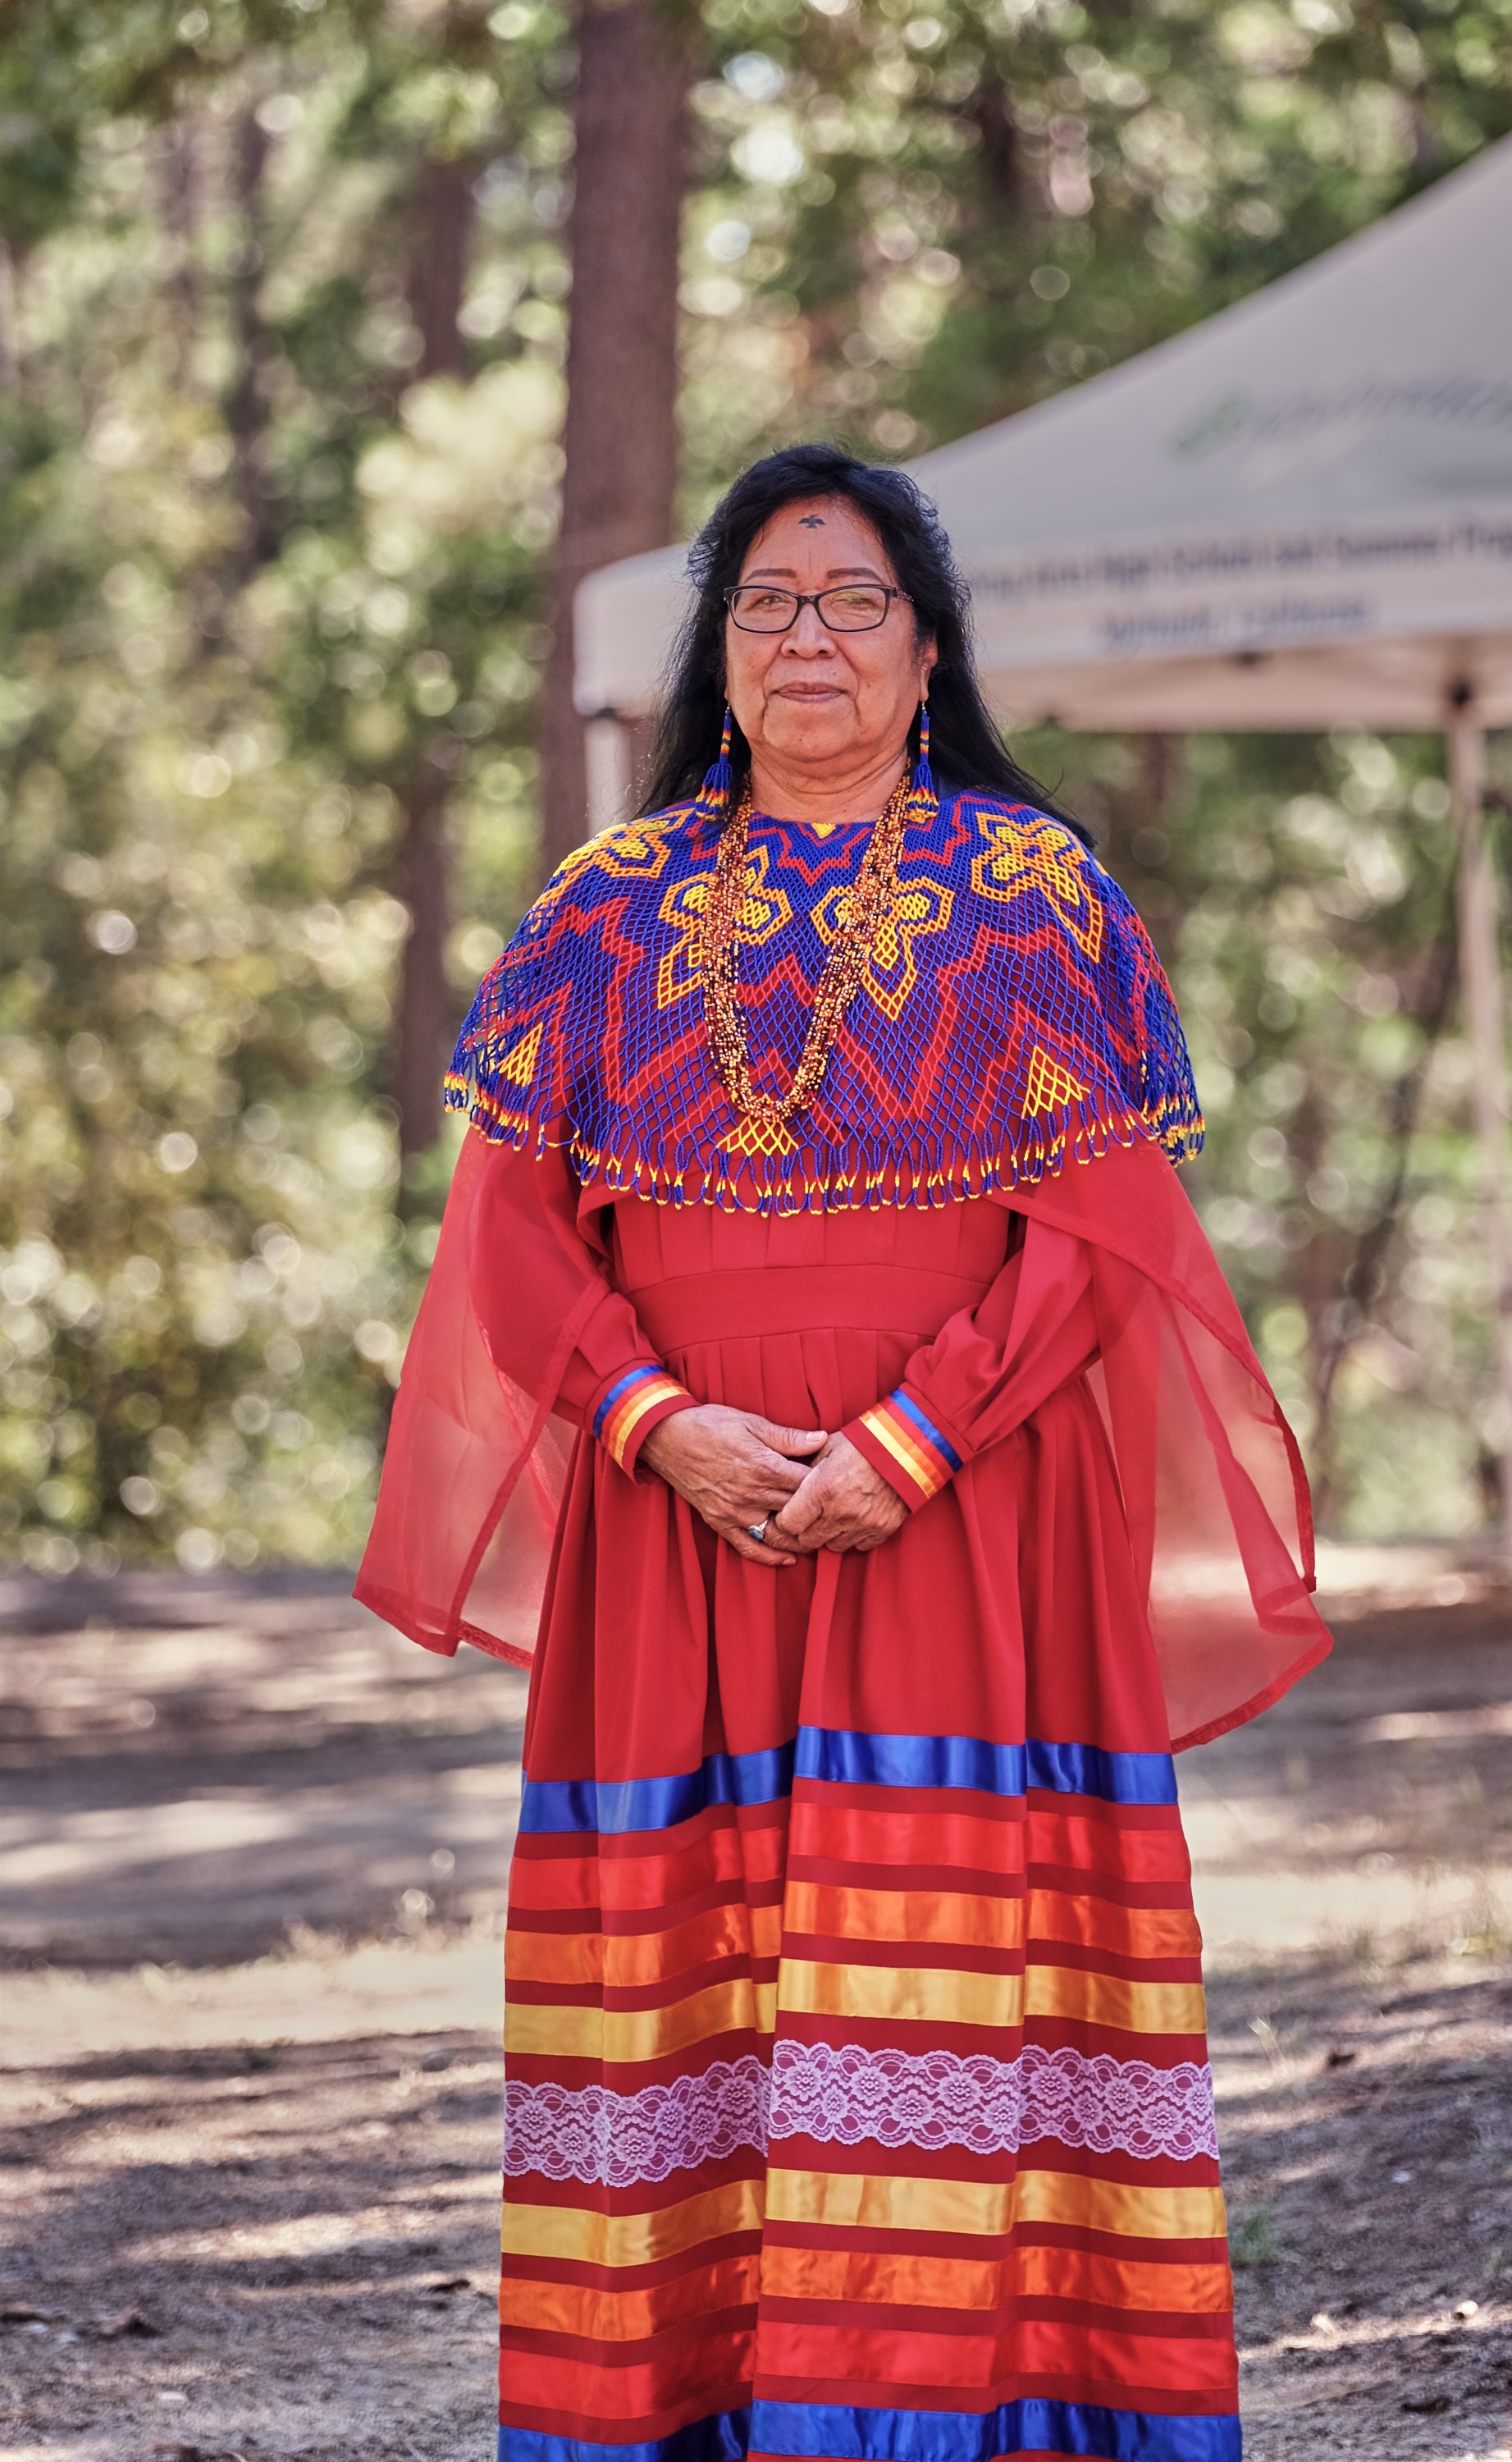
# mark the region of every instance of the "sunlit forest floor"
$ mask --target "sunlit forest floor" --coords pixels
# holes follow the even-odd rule
[[[236,1581],[141,1576],[96,1587],[0,1585],[11,1674],[6,1735],[10,2248],[0,2284],[8,2389],[0,2424],[3,2462],[322,2458],[482,2462],[491,2451],[501,1907],[518,1774],[523,1680],[474,1655],[436,1663],[352,1609],[335,1576]],[[1351,1550],[1326,1568],[1339,1649],[1305,1688],[1245,1732],[1184,1758],[1182,1777],[1209,1953],[1214,2051],[1237,2274],[1249,2462],[1486,2462],[1506,2454],[1512,2329],[1512,1603],[1475,1564],[1430,1551]]]

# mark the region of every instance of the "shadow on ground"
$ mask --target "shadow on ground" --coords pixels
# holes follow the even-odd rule
[[[137,2454],[416,2455],[429,2462],[487,2453],[497,2266],[498,2060],[492,2033],[409,2036],[388,2031],[337,2041],[63,2060],[45,2072],[44,2106],[12,2133],[8,2152],[20,2202],[8,2270],[7,2371],[11,2409],[6,2453]]]
[[[239,1963],[266,1954],[309,1929],[369,1935],[394,1922],[466,1922],[500,1910],[516,1811],[524,1677],[469,1649],[450,1662],[412,1647],[351,1601],[346,1576],[192,1581],[142,1575],[109,1584],[66,1586],[74,1604],[21,1582],[0,1583],[9,1677],[0,1729],[8,1957],[108,1969],[147,1958],[184,1965]]]
[[[522,1679],[465,1652],[455,1666],[425,1657],[350,1605],[336,1581],[138,1581],[65,1594],[0,1584],[11,1685],[0,1754],[6,1772],[10,2252],[0,2288],[7,2385],[3,2462],[209,2462],[209,2458],[480,2462],[489,2453],[499,2133],[500,1927],[518,1782]],[[1505,1601],[1484,1587],[1452,1604],[1338,1602],[1335,1658],[1263,1720],[1183,1760],[1182,1782],[1210,1954],[1214,2058],[1234,2240],[1249,2462],[1485,2462],[1505,2453],[1512,2308],[1512,2044],[1509,2041],[1512,1675]]]

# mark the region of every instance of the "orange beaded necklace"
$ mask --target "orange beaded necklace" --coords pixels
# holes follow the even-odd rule
[[[753,807],[749,786],[721,831],[713,875],[703,918],[700,962],[705,1015],[717,1071],[736,1112],[756,1130],[779,1131],[790,1117],[811,1106],[820,1089],[843,1016],[868,966],[878,932],[895,903],[898,863],[905,833],[915,805],[906,767],[874,827],[854,885],[841,909],[841,927],[818,984],[802,1053],[789,1090],[781,1095],[758,1092],[752,1083],[749,1047],[738,995],[738,954],[741,923],[748,894],[745,859]]]

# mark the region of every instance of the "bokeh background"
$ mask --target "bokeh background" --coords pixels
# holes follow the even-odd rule
[[[1076,382],[1240,298],[1408,198],[1512,127],[1512,0],[631,0],[620,7],[421,0],[9,0],[0,48],[0,905],[10,952],[0,1002],[0,1557],[37,1575],[352,1563],[454,1149],[438,1108],[439,1067],[470,993],[583,812],[583,734],[570,709],[566,593],[587,564],[687,533],[740,464],[777,441],[825,434],[901,459]],[[1075,737],[1042,731],[1017,747],[1085,816],[1155,932],[1181,996],[1212,1134],[1192,1188],[1310,1458],[1324,1530],[1354,1540],[1488,1531],[1499,1449],[1454,953],[1451,831],[1441,737]],[[624,297],[635,296],[654,365],[587,383]],[[573,255],[573,167],[621,202]],[[1504,859],[1508,744],[1492,739],[1492,810]],[[606,454],[634,482],[601,503]]]

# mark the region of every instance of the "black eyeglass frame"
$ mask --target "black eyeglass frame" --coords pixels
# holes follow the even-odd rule
[[[799,619],[805,605],[813,605],[820,619],[827,629],[841,635],[880,629],[887,619],[893,599],[911,602],[910,594],[897,586],[867,584],[839,584],[813,594],[773,590],[770,594],[791,597],[795,602],[793,614],[785,624],[778,626],[757,626],[742,623],[734,603],[743,590],[768,590],[769,585],[732,585],[723,594],[727,613],[736,628],[749,633],[776,637],[792,629]],[[880,591],[885,601],[883,613],[874,623],[845,626],[827,622],[820,603],[825,598],[859,587]]]

